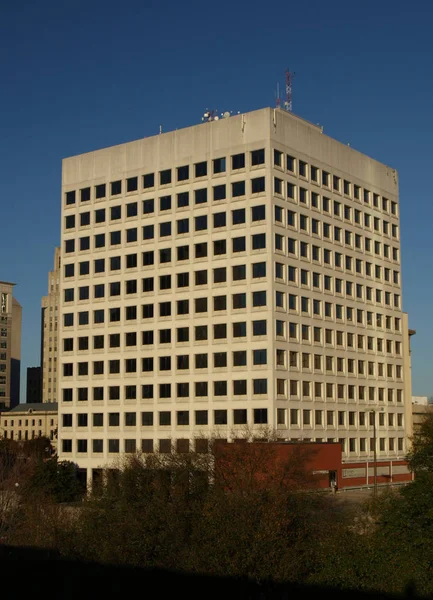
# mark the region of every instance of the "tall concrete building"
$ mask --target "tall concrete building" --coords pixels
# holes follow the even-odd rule
[[[268,108],[179,130],[66,159],[63,163],[62,197],[59,432],[61,457],[75,460],[91,479],[92,471],[119,458],[119,453],[169,451],[172,445],[184,452],[213,432],[229,440],[244,428],[272,427],[285,440],[341,441],[344,461],[372,458],[375,443],[379,459],[403,457],[411,415],[409,337],[401,300],[398,182],[396,171],[323,134],[322,129],[284,110]]]
[[[54,265],[53,270],[49,272],[48,279],[48,294],[42,298],[41,325],[41,359],[42,381],[42,402],[57,402],[59,380],[57,371],[58,365],[59,306],[60,300],[60,268],[61,264],[60,253],[60,248],[55,248]]]
[[[13,296],[13,291],[14,283],[0,281],[0,409],[8,409],[12,408],[18,404],[20,400],[20,374],[21,352],[21,333],[22,311],[21,305]]]
[[[41,367],[28,367],[27,370],[26,402],[27,403],[39,403],[42,401],[41,396]]]

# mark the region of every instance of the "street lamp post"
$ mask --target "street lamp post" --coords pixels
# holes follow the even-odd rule
[[[374,496],[376,499],[377,495],[377,457],[376,440],[376,411],[372,410],[371,409],[371,414],[373,414],[373,435],[374,449],[373,447],[374,455]]]

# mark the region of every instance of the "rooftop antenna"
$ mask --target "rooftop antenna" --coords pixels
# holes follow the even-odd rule
[[[284,107],[286,111],[291,112],[292,112],[292,85],[295,74],[290,72],[289,69],[286,69],[286,99],[284,103]]]
[[[281,107],[280,90],[279,86],[279,82],[277,82],[276,100],[276,108],[280,108]]]

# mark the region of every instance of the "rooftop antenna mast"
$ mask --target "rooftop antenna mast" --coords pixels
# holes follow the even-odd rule
[[[284,109],[289,112],[292,112],[292,87],[293,79],[295,75],[295,73],[291,73],[288,68],[286,71],[286,99],[284,103]]]
[[[281,106],[280,92],[279,83],[277,82],[276,100],[276,108],[280,108]]]

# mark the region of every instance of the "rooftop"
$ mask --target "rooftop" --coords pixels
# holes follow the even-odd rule
[[[29,413],[29,411],[34,412],[58,412],[58,403],[45,403],[41,402],[39,403],[25,403],[19,404],[9,411],[9,413]]]

